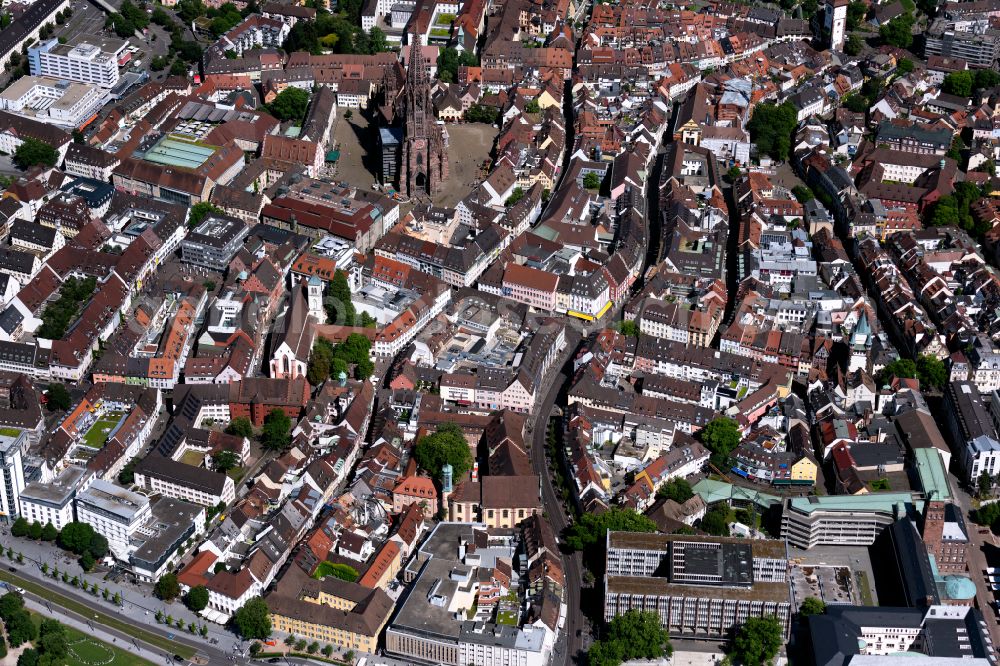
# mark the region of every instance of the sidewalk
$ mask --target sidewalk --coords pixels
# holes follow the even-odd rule
[[[104,580],[101,573],[85,574],[73,556],[50,543],[40,542],[10,536],[9,528],[4,528],[1,532],[5,544],[24,555],[24,564],[17,566],[19,574],[42,583],[72,598],[84,598],[101,605],[105,612],[123,615],[135,624],[164,627],[156,623],[155,616],[157,610],[170,617],[183,619],[185,628],[189,622],[208,627],[209,632],[206,637],[192,635],[184,629],[170,628],[169,632],[181,635],[186,635],[227,650],[238,641],[237,637],[225,628],[211,622],[187,609],[180,601],[166,603],[152,595],[152,586],[147,584],[119,583]],[[49,575],[43,574],[40,567],[42,562],[48,563],[50,574],[54,568],[68,573],[70,577],[77,576],[91,584],[97,584],[102,592],[106,587],[112,596],[117,592],[123,600],[122,608],[118,609],[110,602],[104,601],[102,596],[95,597],[66,583],[58,582]]]

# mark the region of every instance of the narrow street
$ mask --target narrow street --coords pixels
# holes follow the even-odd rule
[[[534,471],[542,480],[542,504],[555,533],[559,536],[570,522],[561,497],[553,486],[552,476],[548,470],[546,452],[546,437],[549,419],[561,390],[566,386],[570,379],[564,370],[549,376],[549,384],[540,403],[535,407],[530,454]],[[566,616],[563,631],[556,645],[552,664],[572,664],[581,662],[584,651],[582,636],[577,633],[590,634],[590,629],[581,610],[582,560],[580,553],[563,556],[565,591]],[[561,367],[570,362],[580,342],[579,334],[570,328],[567,332],[567,346],[556,363]]]

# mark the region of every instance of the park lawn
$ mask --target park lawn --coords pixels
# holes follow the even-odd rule
[[[245,468],[239,467],[230,468],[226,473],[229,477],[233,479],[234,484],[238,485],[242,480],[246,472]]]
[[[63,623],[70,649],[63,663],[67,666],[92,666],[97,663],[106,666],[153,666],[153,662],[121,649],[115,646],[91,637],[76,629]],[[40,626],[43,616],[31,611],[32,619],[36,626]]]
[[[124,633],[146,643],[189,659],[195,655],[196,651],[184,644],[179,643],[138,627],[133,624],[120,619],[112,615],[97,611],[75,600],[28,579],[0,570],[0,580],[17,585],[36,595],[52,602],[85,618],[94,618],[97,623]]]

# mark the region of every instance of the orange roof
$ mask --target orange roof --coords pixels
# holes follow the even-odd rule
[[[178,582],[189,587],[195,587],[199,585],[206,585],[208,581],[206,574],[216,561],[217,557],[212,551],[202,551],[195,556],[192,560],[177,576]]]
[[[399,494],[431,499],[436,499],[437,495],[433,482],[429,477],[419,476],[411,476],[403,479],[393,490],[394,495]]]
[[[373,588],[378,587],[381,583],[383,578],[392,565],[400,556],[401,551],[397,542],[389,540],[385,542],[376,555],[372,564],[358,582],[362,586],[368,588]]]

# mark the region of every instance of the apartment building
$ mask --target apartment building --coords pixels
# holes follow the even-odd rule
[[[214,506],[222,502],[229,504],[235,499],[235,486],[233,480],[225,474],[187,464],[152,453],[135,467],[135,483],[142,488],[168,496],[206,506]]]
[[[773,614],[782,624],[787,636],[792,610],[786,578],[788,564],[785,544],[780,541],[621,532],[609,532],[607,536],[607,554],[604,615],[606,622],[633,609],[656,612],[672,637],[699,640],[718,640],[726,637],[749,618]]]

